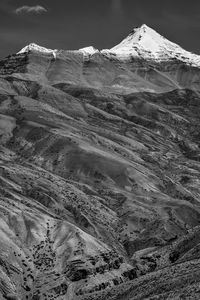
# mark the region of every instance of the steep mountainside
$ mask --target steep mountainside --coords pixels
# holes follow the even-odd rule
[[[35,44],[28,45],[19,52],[0,61],[0,262],[0,299],[33,300],[46,299],[89,300],[188,299],[199,299],[200,287],[200,72],[200,58],[169,42],[147,26],[135,29],[122,43],[112,49],[100,51],[92,47],[71,51],[46,49]]]

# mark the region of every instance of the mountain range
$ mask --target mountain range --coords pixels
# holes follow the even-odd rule
[[[130,300],[199,299],[200,291],[200,85],[200,56],[189,52],[169,41],[145,24],[135,29],[118,45],[110,49],[98,50],[91,46],[77,50],[51,50],[33,43],[0,61],[0,270],[0,299],[17,300]]]

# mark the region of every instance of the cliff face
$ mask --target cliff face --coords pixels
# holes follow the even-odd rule
[[[200,96],[199,91],[200,69],[179,59],[162,61],[137,57],[123,59],[107,51],[97,51],[92,48],[76,51],[47,51],[27,48],[20,53],[10,56],[0,62],[0,265],[0,296],[7,299],[155,299],[181,299],[183,293],[189,299],[199,299],[199,278],[200,166],[199,133]]]

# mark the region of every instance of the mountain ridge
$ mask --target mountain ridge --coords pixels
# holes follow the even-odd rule
[[[15,300],[137,300],[149,299],[166,300],[199,300],[200,285],[200,69],[177,59],[159,60],[129,55],[125,58],[110,52],[103,53],[90,46],[76,51],[52,50],[32,44],[18,54],[10,55],[0,62],[0,273],[0,299]],[[133,31],[127,39],[131,49],[134,42],[149,45],[145,37],[143,42],[138,31],[148,29],[144,27]]]
[[[97,53],[101,53],[105,55],[116,55],[118,59],[126,60],[133,58],[140,58],[148,60],[155,60],[160,62],[175,59],[182,61],[187,64],[196,67],[200,67],[200,55],[195,54],[191,52],[185,50],[180,46],[168,40],[162,36],[153,29],[145,24],[144,23],[141,27],[137,27],[132,30],[130,34],[117,45],[110,49],[105,49],[99,50],[92,46],[82,48],[78,50],[70,50],[73,51],[79,51],[91,56]],[[21,53],[31,51],[36,51],[51,54],[56,58],[56,53],[61,50],[55,49],[53,50],[42,47],[34,43],[31,43],[23,48],[17,53]]]

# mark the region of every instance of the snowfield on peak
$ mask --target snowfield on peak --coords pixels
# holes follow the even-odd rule
[[[56,52],[59,50],[53,49],[55,50],[45,48],[45,47],[40,46],[35,43],[32,43],[26,46],[17,53],[19,54],[32,51],[40,52],[44,53],[53,54],[54,58],[56,56]]]
[[[91,56],[97,53],[99,53],[108,57],[113,56],[120,60],[129,60],[135,58],[140,58],[146,60],[153,60],[157,62],[162,62],[172,60],[176,60],[181,61],[188,65],[200,68],[200,55],[194,54],[190,52],[185,50],[180,46],[170,41],[158,33],[153,29],[144,24],[140,27],[134,28],[130,34],[120,43],[114,47],[110,49],[104,49],[100,51],[92,46],[87,47],[76,50],[82,52],[84,56]],[[56,58],[57,50],[48,49],[40,46],[32,42],[17,53],[23,53],[31,51],[42,52],[42,53],[53,54],[54,58]]]
[[[107,54],[111,53],[116,55],[122,59],[126,59],[132,57],[138,57],[149,60],[166,61],[172,59],[176,59],[197,67],[200,67],[200,56],[187,51],[182,48],[178,45],[168,40],[162,36],[153,29],[144,24],[142,26],[134,29],[121,43],[114,47],[108,50],[107,49],[102,51],[103,53]]]

